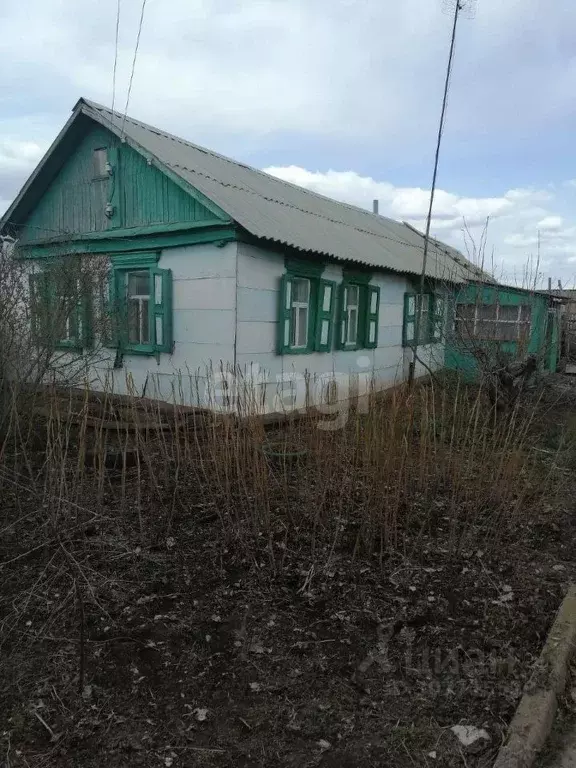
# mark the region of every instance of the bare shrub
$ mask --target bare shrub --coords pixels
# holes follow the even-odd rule
[[[107,260],[101,256],[53,255],[48,253],[41,262],[32,262],[19,252],[17,242],[3,238],[0,242],[0,431],[4,426],[11,410],[9,405],[13,390],[18,392],[20,401],[24,385],[32,391],[40,384],[55,383],[72,386],[85,381],[91,366],[106,355],[102,344],[108,320],[98,301],[107,282]]]

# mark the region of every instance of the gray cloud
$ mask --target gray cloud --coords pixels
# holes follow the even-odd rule
[[[403,0],[397,3],[364,0],[151,0],[147,6],[129,113],[176,133],[239,158],[266,156],[268,164],[275,162],[267,149],[280,146],[294,164],[321,169],[355,167],[347,158],[352,155],[363,164],[361,176],[389,177],[384,170],[389,164],[401,169],[401,157],[409,168],[429,171],[450,28],[440,0]],[[551,5],[543,0],[479,0],[476,19],[461,21],[450,95],[447,146],[456,146],[465,167],[458,172],[476,197],[464,198],[446,190],[438,199],[437,226],[448,233],[454,222],[453,198],[459,199],[459,213],[477,224],[497,199],[503,222],[507,207],[513,210],[514,223],[501,237],[520,235],[546,216],[563,215],[564,210],[549,209],[542,192],[519,203],[518,181],[510,178],[500,199],[483,194],[476,159],[479,146],[492,145],[504,156],[522,140],[542,141],[539,136],[559,125],[567,131],[575,127],[576,58],[573,53],[573,31],[576,27],[576,4],[564,2]],[[29,0],[25,3],[8,0],[0,6],[0,200],[11,199],[36,162],[23,148],[16,165],[1,147],[47,146],[64,122],[80,94],[110,104],[116,0]],[[124,108],[141,0],[122,0],[116,107]],[[407,193],[415,221],[421,213],[425,189]],[[300,158],[301,146],[312,141],[319,152],[314,165]],[[501,240],[503,256],[514,258],[514,248]],[[498,157],[489,172],[497,172]]]
[[[500,197],[467,197],[437,189],[432,224],[432,234],[454,245],[480,265],[493,270],[498,278],[512,282],[525,281],[526,270],[531,272],[533,280],[539,240],[541,280],[552,274],[568,285],[574,282],[574,262],[576,258],[576,217],[569,221],[556,213],[558,200],[549,190],[527,189],[506,190]],[[429,190],[411,187],[397,187],[390,183],[361,176],[353,171],[341,172],[312,172],[296,166],[284,167],[271,167],[264,169],[273,175],[330,197],[369,209],[374,199],[379,199],[380,213],[398,220],[408,221],[424,231],[429,201]],[[483,253],[477,253],[486,225],[488,233],[487,245]]]

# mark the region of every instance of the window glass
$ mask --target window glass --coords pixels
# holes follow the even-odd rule
[[[376,339],[376,322],[372,320],[371,320],[369,324],[369,341],[370,343],[374,343]]]
[[[497,305],[478,305],[477,310],[477,315],[479,320],[495,321],[497,318]]]
[[[150,342],[149,323],[150,287],[149,274],[146,270],[145,271],[131,272],[126,273],[127,287],[128,319],[128,340],[130,344],[146,344]]]
[[[109,176],[106,169],[107,159],[107,149],[105,148],[94,149],[93,158],[93,176],[96,178],[101,178]]]
[[[518,306],[504,306],[499,307],[499,319],[503,321],[510,321],[515,322],[518,320],[519,308]]]
[[[358,327],[359,305],[359,287],[355,285],[346,286],[345,292],[347,321],[347,335],[345,341],[348,344],[356,344],[358,339]]]
[[[292,281],[291,316],[291,326],[292,332],[290,342],[290,346],[296,348],[303,348],[307,346],[308,340],[309,299],[310,293],[310,282],[308,279],[296,278]]]
[[[419,330],[419,343],[423,344],[427,343],[429,339],[430,319],[430,295],[425,293],[422,297],[422,307]]]
[[[325,313],[330,311],[332,291],[332,285],[327,285],[324,287],[323,304],[322,308]]]

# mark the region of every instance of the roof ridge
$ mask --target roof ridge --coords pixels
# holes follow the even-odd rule
[[[372,250],[372,263],[401,271],[404,265],[408,272],[419,273],[422,267],[417,262],[424,248],[421,242],[422,233],[406,223],[373,213],[368,209],[332,198],[216,152],[127,115],[122,115],[101,104],[81,98],[74,109],[75,114],[82,112],[92,119],[109,127],[122,138],[126,137],[144,152],[149,152],[163,168],[209,197],[246,229],[258,237],[274,240],[313,251],[362,262]],[[482,279],[484,274],[456,248],[431,237],[429,242],[433,249],[433,274],[438,273],[438,266],[459,281],[470,275]],[[317,236],[306,239],[306,220],[286,214],[275,216],[274,206],[287,211],[292,210],[342,228],[341,232],[329,226],[318,227]],[[234,190],[273,205],[268,209],[257,203],[242,202],[242,197],[225,189]],[[386,247],[385,241],[412,251],[414,256],[390,246]],[[355,243],[353,232],[365,235],[365,240]],[[290,231],[290,220],[301,230],[300,235]]]
[[[166,131],[127,115],[126,122],[130,122],[154,133],[212,156],[236,166],[241,167],[270,179],[311,196],[332,203],[336,203],[348,209],[359,212],[372,219],[388,221],[398,225],[403,225],[403,223],[389,217],[374,213],[368,209],[343,201],[335,199],[268,173],[254,166],[244,163]],[[80,100],[89,106],[124,119],[124,116],[117,112],[112,113],[111,109],[96,102],[84,98]]]

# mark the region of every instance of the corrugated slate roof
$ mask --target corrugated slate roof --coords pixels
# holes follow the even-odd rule
[[[160,167],[164,166],[210,199],[253,236],[302,250],[371,266],[419,275],[422,269],[423,235],[411,227],[360,208],[325,197],[213,152],[126,116],[123,130],[127,141],[155,158]],[[428,276],[454,282],[493,279],[481,271],[456,250],[436,241],[430,241],[427,269]],[[81,98],[75,109],[117,133],[121,132],[123,117],[96,103]]]

